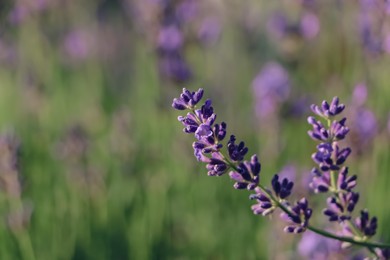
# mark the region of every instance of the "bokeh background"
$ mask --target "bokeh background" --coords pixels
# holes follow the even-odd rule
[[[1,0],[0,8],[0,259],[311,259],[315,247],[302,246],[302,236],[284,234],[278,218],[271,219],[253,215],[250,209],[249,191],[235,191],[228,176],[208,177],[205,167],[196,161],[192,148],[193,137],[182,132],[182,125],[176,120],[179,113],[171,108],[172,99],[180,94],[183,87],[193,90],[204,87],[206,96],[212,99],[219,120],[228,122],[228,134],[234,134],[249,146],[250,152],[259,154],[262,164],[262,182],[267,183],[273,174],[278,173],[296,179],[295,197],[308,195],[315,210],[314,224],[331,229],[320,212],[325,206],[325,196],[312,196],[308,188],[309,171],[314,165],[310,158],[316,144],[307,136],[309,105],[337,96],[348,106],[345,113],[352,133],[347,141],[354,151],[348,162],[351,172],[358,175],[361,198],[357,210],[367,208],[380,219],[376,240],[390,242],[390,209],[388,205],[390,178],[390,88],[389,84],[390,50],[389,6],[382,0],[291,0],[287,1],[249,0],[87,0],[81,1],[59,0]],[[342,252],[333,259],[345,259]]]

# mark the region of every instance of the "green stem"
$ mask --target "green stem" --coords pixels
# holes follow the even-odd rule
[[[320,235],[330,238],[345,242],[349,242],[349,243],[366,247],[370,249],[375,248],[390,248],[390,244],[379,243],[377,242],[360,241],[356,240],[353,238],[349,237],[339,236],[323,230],[317,228],[310,225],[306,228]]]
[[[336,178],[337,172],[332,170],[331,172],[330,170],[330,178],[331,190],[333,191],[337,191],[338,189],[337,190]]]

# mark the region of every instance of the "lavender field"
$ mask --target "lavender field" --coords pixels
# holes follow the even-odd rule
[[[390,135],[390,2],[386,0],[228,0],[224,1],[212,0],[2,0],[0,4],[0,259],[40,260],[45,259],[298,259],[390,259]]]

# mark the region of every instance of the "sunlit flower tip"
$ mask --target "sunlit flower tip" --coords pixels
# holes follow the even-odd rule
[[[356,218],[355,223],[359,230],[366,236],[370,237],[374,235],[375,235],[377,227],[377,218],[375,217],[373,217],[370,219],[367,209],[363,210],[362,209],[360,217]]]
[[[281,199],[284,199],[288,197],[291,193],[294,183],[286,178],[285,178],[281,181],[279,181],[279,176],[276,174],[275,174],[271,182],[275,195]]]
[[[275,206],[270,199],[259,187],[255,188],[256,194],[251,194],[250,197],[251,200],[257,200],[257,204],[251,206],[252,212],[256,215],[261,215],[265,216],[271,214],[275,210]]]
[[[236,139],[234,135],[232,135],[231,134],[230,139],[227,145],[229,156],[231,160],[238,162],[243,160],[248,151],[248,148],[246,147],[244,142],[240,142],[237,146],[237,144],[235,144]]]
[[[194,92],[190,92],[185,88],[184,87],[182,93],[179,98],[174,98],[173,100],[172,107],[178,110],[182,110],[194,108],[193,107],[202,99],[203,95],[203,90],[201,87],[198,91]]]

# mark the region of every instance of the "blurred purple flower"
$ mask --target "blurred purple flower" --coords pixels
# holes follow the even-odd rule
[[[287,25],[288,27],[288,22],[286,18],[283,14],[279,13],[276,13],[271,16],[267,23],[267,29],[270,34],[274,37],[278,39],[282,38],[286,35]]]
[[[377,131],[377,121],[375,116],[373,112],[367,109],[361,108],[356,111],[356,118],[354,121],[354,130],[359,136],[360,141],[365,142],[365,140],[370,140],[376,135]]]
[[[220,35],[221,31],[221,27],[219,22],[217,18],[213,17],[210,17],[203,19],[198,30],[198,37],[203,44],[208,45],[215,43],[218,39]]]
[[[295,166],[291,164],[287,164],[289,165],[284,166],[280,172],[278,174],[281,180],[282,179],[286,178],[294,182],[296,179],[296,171],[297,171]]]
[[[159,65],[159,69],[162,76],[177,82],[185,82],[192,78],[192,73],[189,66],[180,53],[170,53],[168,54],[162,55],[160,56]]]
[[[315,14],[311,13],[307,13],[303,15],[300,22],[300,29],[302,36],[306,39],[312,39],[316,37],[319,32],[320,28],[320,24],[318,18]]]
[[[30,0],[32,1],[17,2],[13,8],[8,15],[8,21],[13,24],[18,24],[24,22],[31,14],[45,10],[49,5],[49,4],[53,4],[48,0]]]
[[[24,21],[30,13],[30,12],[26,6],[25,5],[21,5],[19,4],[14,7],[9,14],[8,17],[9,22],[13,24],[18,24]]]
[[[158,48],[163,50],[166,51],[173,51],[177,50],[181,48],[183,43],[183,37],[181,32],[179,29],[176,25],[167,25],[169,26],[164,26],[160,29],[158,37]]]
[[[356,85],[353,91],[352,98],[352,104],[358,106],[364,105],[367,99],[367,88],[365,84],[364,83],[360,83]]]
[[[325,260],[330,259],[331,254],[340,250],[340,243],[335,240],[329,239],[312,232],[305,232],[302,236],[301,240],[298,244],[298,253],[306,259]]]
[[[317,36],[320,30],[320,23],[318,17],[314,13],[310,12],[305,12],[299,19],[296,23],[289,21],[285,14],[281,13],[276,13],[268,20],[267,25],[267,29],[271,36],[277,39],[281,39],[287,37],[293,36],[297,36],[307,40],[311,40]]]
[[[256,105],[255,106],[256,113],[259,118],[263,118],[275,112],[277,108],[282,102],[286,101],[289,95],[291,86],[288,74],[286,70],[282,66],[275,62],[268,62],[263,68],[260,72],[255,78],[252,83],[252,87],[254,92]]]
[[[94,46],[94,40],[91,34],[87,31],[75,30],[76,31],[72,31],[66,35],[63,44],[64,50],[66,55],[68,55],[71,59],[78,60],[83,60],[87,58],[92,54]]]
[[[381,54],[385,52],[389,53],[390,49],[390,41],[388,32],[385,25],[384,25],[386,18],[390,13],[390,6],[389,1],[373,0],[360,0],[360,11],[359,20],[360,36],[363,48],[366,52],[373,55],[377,55]]]
[[[181,2],[180,2],[176,8],[176,16],[182,23],[188,22],[192,20],[198,15],[199,7],[199,2],[195,0],[185,0]]]
[[[357,84],[353,92],[351,103],[350,107],[351,107],[349,116],[351,120],[350,124],[351,134],[351,138],[352,144],[357,152],[360,153],[364,151],[366,147],[370,145],[373,139],[378,133],[378,124],[377,119],[374,113],[365,106],[365,103],[367,99],[367,88],[365,84],[361,83]]]

